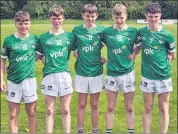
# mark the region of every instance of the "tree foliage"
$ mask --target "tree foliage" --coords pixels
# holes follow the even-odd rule
[[[99,19],[111,19],[111,13],[112,7],[116,4],[121,3],[125,5],[127,7],[128,11],[128,18],[131,19],[139,19],[144,18],[144,13],[146,5],[147,5],[151,2],[157,2],[161,5],[162,9],[162,18],[166,19],[164,18],[170,19],[168,18],[176,19],[178,15],[177,8],[177,1],[171,0],[157,0],[143,1],[139,0],[135,1],[113,0],[114,1],[108,0],[95,1],[93,0],[85,0],[81,1],[81,0],[72,1],[66,0],[67,1],[61,0],[57,0],[59,1],[53,0],[34,1],[30,0],[10,0],[12,1],[6,0],[1,0],[1,19],[6,19],[13,18],[15,13],[20,10],[25,10],[29,12],[32,18],[34,18],[43,19],[48,17],[48,11],[50,7],[54,4],[58,4],[62,6],[64,8],[65,12],[65,16],[66,18],[75,19],[80,19],[81,17],[81,9],[83,5],[87,3],[91,3],[95,4],[98,8],[99,15]]]

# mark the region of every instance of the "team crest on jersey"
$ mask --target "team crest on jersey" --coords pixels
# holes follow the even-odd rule
[[[159,43],[162,44],[164,42],[161,40],[159,40]]]
[[[127,40],[130,40],[131,38],[132,37],[127,37]]]
[[[123,44],[122,49],[126,49],[126,47],[128,46],[124,45]]]
[[[65,47],[61,50],[64,51],[68,50],[67,49],[67,47]]]
[[[32,48],[35,48],[35,46],[36,45],[32,44]]]
[[[96,46],[98,43],[98,41],[95,41],[93,44],[93,46]]]
[[[152,48],[156,49],[159,49],[159,46],[155,46]]]
[[[67,40],[67,44],[70,44],[69,40],[68,42]]]

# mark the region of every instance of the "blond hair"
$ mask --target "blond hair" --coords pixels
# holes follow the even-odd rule
[[[124,13],[125,14],[127,15],[127,8],[122,4],[116,4],[112,9],[112,16],[117,16],[115,15],[119,16]]]

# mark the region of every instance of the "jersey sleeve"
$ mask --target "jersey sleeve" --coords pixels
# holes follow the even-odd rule
[[[69,33],[70,44],[68,50],[68,61],[70,57],[71,50],[73,50],[73,48],[72,48],[74,43],[74,39],[75,41],[73,33]]]
[[[38,42],[38,38],[35,34],[34,38],[35,42],[35,50],[37,50]]]
[[[141,46],[141,42],[142,42],[140,31],[138,29],[136,36],[135,45],[136,47]]]
[[[167,37],[167,43],[166,44],[169,52],[174,52],[175,50],[175,42],[174,38],[172,34],[169,34]]]
[[[41,40],[43,39],[39,38],[38,41],[36,52],[36,53],[40,55],[44,55],[43,52],[42,48],[42,44]]]
[[[77,48],[77,41],[75,33],[75,27],[74,30],[72,32],[73,37],[73,41],[71,45],[71,48],[74,52]]]
[[[1,49],[1,58],[5,59],[8,58],[8,46],[7,39],[5,39],[3,43],[3,47]]]

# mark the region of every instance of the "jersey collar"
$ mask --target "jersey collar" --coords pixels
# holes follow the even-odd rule
[[[63,29],[59,29],[61,30],[56,34],[57,33],[54,34],[50,29],[49,34],[58,35],[59,35],[65,32],[64,31]]]
[[[17,36],[19,35],[16,33],[14,33],[14,37],[18,39],[25,40],[23,39],[29,38],[30,34],[28,32],[25,38],[21,38]]]
[[[115,29],[119,31],[126,30],[128,27],[129,26],[125,24],[123,28],[119,29],[116,28],[116,24],[114,24],[113,27],[113,29]]]
[[[163,26],[161,24],[159,28],[157,31],[154,32],[160,32],[163,28]],[[149,26],[147,26],[147,28],[150,32],[151,31]]]
[[[96,24],[92,25],[94,26],[89,29],[87,28],[85,24],[84,23],[83,28],[84,28],[88,30],[92,30],[91,29],[96,27]]]

